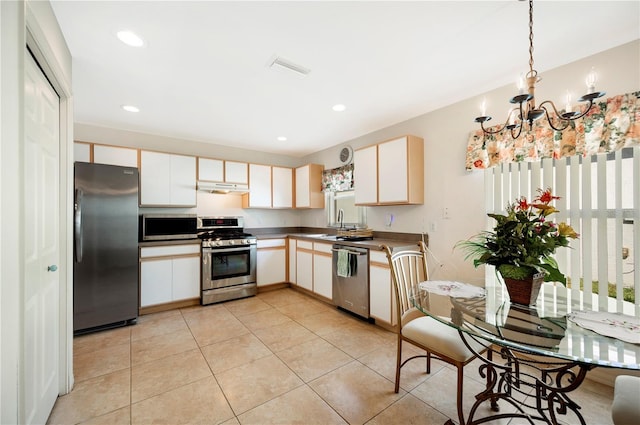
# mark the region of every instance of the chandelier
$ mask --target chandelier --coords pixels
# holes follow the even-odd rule
[[[581,118],[587,114],[591,108],[594,100],[605,95],[605,92],[595,91],[595,84],[598,78],[593,68],[586,79],[588,93],[579,98],[578,102],[588,102],[587,108],[580,112],[572,111],[569,94],[568,93],[564,112],[560,113],[552,101],[546,100],[536,106],[535,99],[535,84],[541,80],[533,66],[533,0],[529,0],[529,71],[525,77],[521,77],[518,83],[519,94],[510,99],[510,103],[518,105],[509,110],[505,124],[497,125],[495,129],[485,128],[484,124],[492,118],[486,115],[484,101],[482,107],[482,115],[474,119],[479,123],[485,135],[498,133],[506,129],[510,130],[513,140],[519,137],[525,124],[528,123],[531,130],[533,122],[545,116],[551,128],[557,131],[561,131],[567,128],[571,121]],[[528,92],[524,94],[524,85],[526,81]]]

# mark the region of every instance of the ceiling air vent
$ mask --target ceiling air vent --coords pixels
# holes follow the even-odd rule
[[[302,66],[280,57],[276,57],[270,64],[270,68],[277,69],[282,69],[290,71],[295,73],[301,76],[305,76],[309,74],[311,70]]]

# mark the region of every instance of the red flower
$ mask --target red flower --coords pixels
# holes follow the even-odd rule
[[[521,197],[517,202],[518,202],[518,207],[521,211],[525,211],[529,209],[529,205],[525,197]]]
[[[549,188],[545,190],[537,189],[540,194],[533,202],[538,201],[546,205],[547,205],[552,201],[561,198],[557,196],[553,196],[551,193],[551,189]]]
[[[475,161],[474,162],[473,164],[475,168],[482,168],[483,164],[483,161],[480,159],[479,159]]]

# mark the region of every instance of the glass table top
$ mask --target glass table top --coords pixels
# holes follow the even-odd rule
[[[506,292],[499,282],[494,286],[487,286],[485,296],[462,290],[447,292],[432,290],[434,281],[429,281],[429,288],[419,289],[412,297],[413,305],[424,313],[435,318],[472,336],[481,338],[502,346],[565,360],[571,360],[600,366],[640,370],[640,333],[636,332],[631,337],[632,342],[638,337],[638,343],[627,342],[592,331],[575,323],[571,313],[581,313],[589,310],[589,306],[580,306],[575,302],[568,300],[571,296],[564,287],[544,284],[536,305],[531,307],[511,303]],[[627,316],[634,323],[639,319]]]

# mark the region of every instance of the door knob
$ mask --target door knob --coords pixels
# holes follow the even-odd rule
[[[57,271],[57,265],[51,265],[47,267],[47,271],[49,271],[53,272]]]

